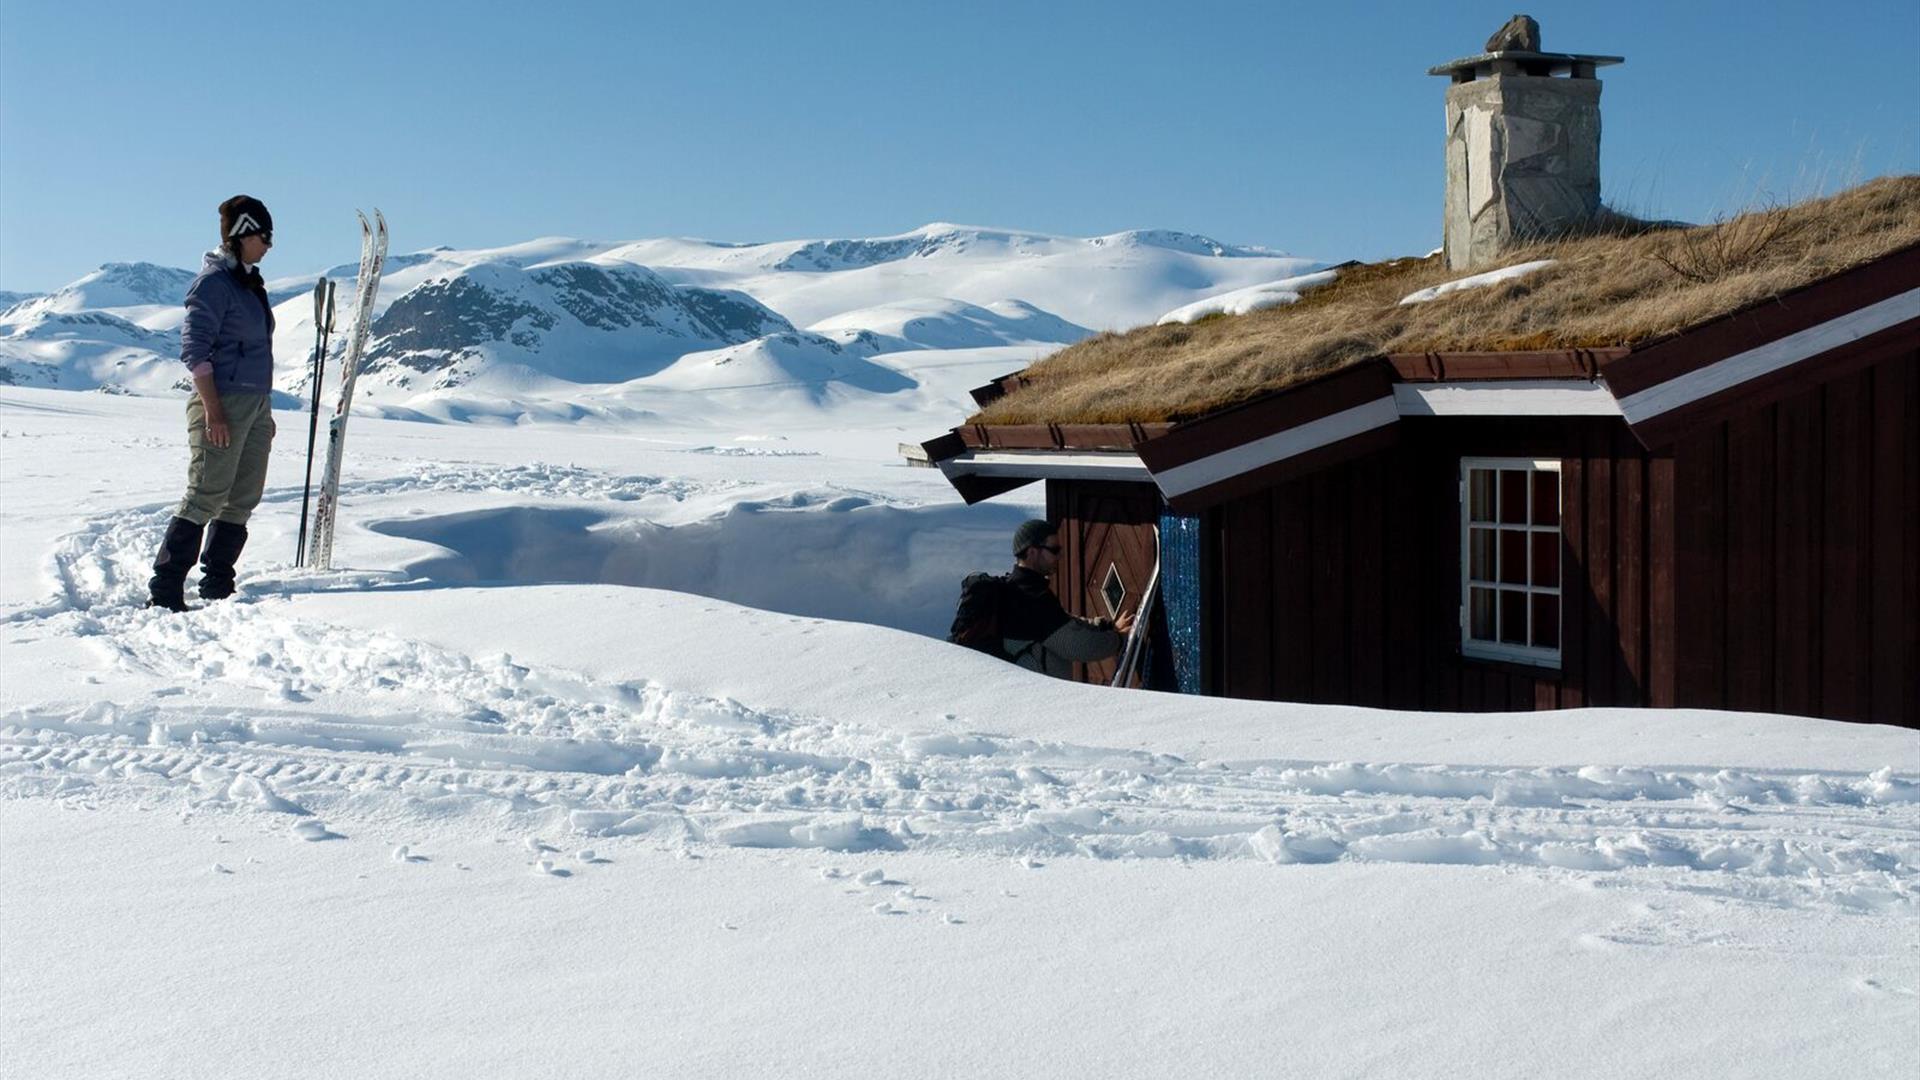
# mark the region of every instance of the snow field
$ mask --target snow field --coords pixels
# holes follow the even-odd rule
[[[1288,874],[1251,861],[1042,860],[1044,866],[888,852],[884,857],[710,849],[701,858],[641,845],[582,866],[563,842],[543,856],[569,877],[540,874],[517,837],[368,830],[347,841],[301,844],[213,813],[68,812],[39,799],[0,819],[0,842],[16,850],[60,852],[8,910],[39,928],[15,955],[36,964],[85,955],[110,936],[114,963],[0,970],[0,985],[25,1027],[0,1040],[26,1075],[100,1075],[145,1062],[144,1076],[193,1076],[209,1057],[244,1059],[275,1071],[367,1076],[624,1075],[638,1062],[679,1075],[766,1076],[902,1068],[924,1075],[1270,1076],[1275,1062],[1310,1075],[1726,1075],[1833,1077],[1898,1074],[1910,1012],[1907,971],[1877,960],[1871,920],[1841,917],[1810,942],[1803,912],[1698,897],[1565,888],[1509,874],[1440,873],[1413,883],[1403,867],[1339,864]],[[120,1020],[87,1038],[110,999]],[[115,895],[131,879],[143,892],[137,908]],[[425,861],[394,861],[400,843]]]
[[[51,554],[52,599],[8,617],[18,633],[81,638],[150,688],[140,701],[15,707],[0,715],[0,791],[68,800],[154,801],[310,818],[291,827],[325,834],[355,814],[500,822],[584,839],[634,837],[691,845],[1021,856],[1501,865],[1580,874],[1626,873],[1642,883],[1782,904],[1911,913],[1920,908],[1920,786],[1885,767],[1866,773],[1580,766],[1513,768],[1354,762],[1205,762],[1149,752],[980,733],[921,733],[891,725],[884,711],[854,721],[761,709],[639,678],[610,681],[501,654],[476,656],[392,634],[305,617],[301,591],[440,588],[450,581],[568,580],[675,586],[821,614],[862,615],[937,634],[952,598],[951,565],[989,549],[1009,521],[971,537],[953,514],[826,490],[728,502],[721,515],[672,528],[633,522],[634,538],[596,529],[625,504],[682,503],[707,491],[701,484],[564,466],[448,466],[358,484],[349,493],[374,532],[426,542],[443,551],[396,570],[313,574],[264,564],[236,601],[175,618],[138,608],[145,566],[168,509],[116,511],[85,522]],[[425,494],[538,500],[493,510],[383,518],[383,499],[414,501]],[[743,581],[781,582],[786,592],[739,597]],[[203,687],[227,687],[244,705],[204,702]],[[832,632],[829,622],[789,619],[790,633]],[[934,543],[917,577],[912,548]],[[779,561],[793,576],[753,573]]]
[[[1606,1075],[1901,1076],[1920,1047],[1920,953],[1914,952],[1920,751],[1911,732],[1739,714],[1606,710],[1514,716],[1439,716],[1120,693],[1045,680],[937,642],[964,571],[1004,566],[1006,535],[1031,504],[956,508],[938,476],[889,459],[919,428],[807,428],[768,406],[751,426],[497,429],[356,419],[337,572],[290,567],[300,480],[296,414],[287,413],[236,599],[172,618],[137,607],[181,463],[178,402],[0,388],[0,859],[7,962],[0,965],[0,1057],[22,1076],[202,1076],[213,1059],[273,1075],[782,1076],[887,1071],[933,1076]]]

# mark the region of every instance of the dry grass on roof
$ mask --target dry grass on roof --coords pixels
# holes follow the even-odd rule
[[[1827,198],[1749,213],[1712,225],[1539,243],[1513,251],[1499,266],[1552,258],[1557,263],[1510,282],[1460,291],[1425,303],[1402,306],[1398,300],[1420,289],[1468,275],[1447,271],[1438,255],[1350,267],[1294,304],[1238,316],[1216,316],[1191,325],[1153,326],[1097,336],[1066,348],[1026,369],[1031,384],[996,401],[972,419],[987,424],[1148,422],[1191,418],[1374,356],[1400,352],[1521,350],[1628,345],[1661,338],[1920,241],[1920,175],[1879,179]]]

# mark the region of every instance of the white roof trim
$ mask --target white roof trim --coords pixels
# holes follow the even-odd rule
[[[1276,463],[1395,422],[1399,414],[1393,397],[1383,397],[1168,469],[1152,477],[1169,499],[1217,483],[1270,464]]]
[[[1580,379],[1544,384],[1539,380],[1496,380],[1436,383],[1399,383],[1392,388],[1399,415],[1412,417],[1469,416],[1621,416],[1620,404],[1602,382]]]
[[[947,476],[968,475],[1039,479],[1073,479],[1143,481],[1151,480],[1150,472],[1135,453],[1123,452],[1035,450],[1029,451],[1003,450],[972,450],[940,462],[939,466]]]
[[[1637,424],[1790,365],[1920,316],[1920,289],[1913,289],[1642,390],[1621,400],[1622,413],[1630,424]]]
[[[1504,415],[1621,416],[1620,405],[1602,382],[1571,379],[1545,385],[1539,380],[1492,380],[1423,384],[1395,383],[1391,395],[1174,467],[1152,477],[1169,499],[1271,464],[1279,462],[1395,422],[1400,416],[1500,416]]]

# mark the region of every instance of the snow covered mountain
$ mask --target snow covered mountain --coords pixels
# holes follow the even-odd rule
[[[8,310],[5,317],[10,320],[27,317],[39,312],[75,313],[89,310],[110,309],[123,312],[128,309],[177,308],[195,272],[148,263],[108,263],[51,294],[34,298],[19,311]]]
[[[671,285],[645,267],[574,262],[524,269],[506,261],[484,262],[423,282],[391,301],[375,323],[362,377],[399,388],[445,389],[492,375],[525,384],[542,378],[573,383],[616,383],[652,375],[687,353],[751,341],[769,334],[792,333],[791,323],[742,293]]]
[[[1132,231],[1085,239],[936,223],[898,236],[743,244],[672,238],[613,243],[551,237],[490,249],[431,248],[388,258],[358,392],[370,412],[419,417],[508,418],[596,415],[614,418],[702,411],[699,395],[716,390],[794,388],[817,409],[883,399],[896,409],[963,409],[966,387],[1100,330],[1136,326],[1180,305],[1318,267],[1315,261],[1171,231]],[[192,272],[147,264],[111,263],[51,295],[26,299],[0,314],[0,381],[57,388],[172,393],[184,382],[176,361],[181,301]],[[278,387],[304,394],[313,340],[312,274],[269,281],[277,318]],[[335,328],[348,325],[354,264],[329,269],[341,292]]]
[[[879,336],[896,349],[958,349],[991,347],[1017,342],[1069,344],[1087,336],[1091,331],[1020,300],[1005,300],[983,306],[946,298],[916,298],[845,312],[815,323],[807,329],[826,334],[861,331]]]
[[[177,363],[179,325],[183,320],[182,297],[195,275],[189,271],[146,263],[108,263],[51,294],[28,296],[0,311],[0,384],[163,393],[178,385],[183,374]]]

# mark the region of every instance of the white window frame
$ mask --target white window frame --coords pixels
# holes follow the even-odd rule
[[[1558,670],[1562,665],[1563,649],[1513,644],[1474,638],[1472,631],[1471,591],[1475,584],[1495,589],[1496,627],[1499,616],[1498,590],[1516,591],[1523,588],[1528,597],[1529,643],[1531,639],[1532,595],[1552,595],[1559,598],[1560,626],[1555,639],[1564,645],[1566,613],[1563,590],[1567,567],[1563,530],[1565,495],[1561,463],[1558,459],[1462,457],[1459,469],[1460,604],[1459,613],[1461,652],[1466,657],[1519,663]],[[1548,531],[1560,539],[1559,584],[1553,587],[1535,586],[1530,580],[1524,587],[1492,581],[1476,581],[1472,577],[1472,514],[1470,480],[1473,470],[1495,470],[1496,477],[1494,484],[1497,564],[1498,529],[1514,529],[1513,525],[1499,525],[1499,469],[1555,473],[1561,503],[1559,525],[1543,526],[1533,524],[1529,513],[1527,550],[1531,559],[1531,534]],[[1527,489],[1532,490],[1531,477]]]

